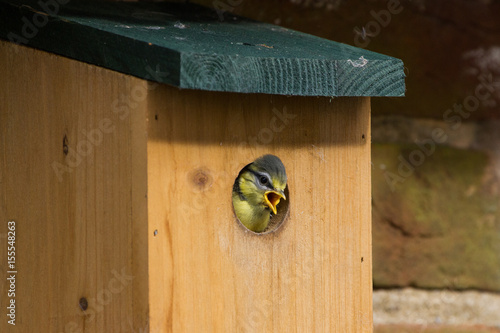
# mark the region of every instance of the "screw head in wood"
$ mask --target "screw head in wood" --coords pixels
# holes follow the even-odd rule
[[[88,302],[86,298],[85,297],[81,297],[83,298],[80,298],[79,302],[79,306],[82,311],[86,311],[88,308]]]

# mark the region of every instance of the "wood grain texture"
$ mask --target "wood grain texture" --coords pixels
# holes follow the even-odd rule
[[[16,304],[16,326],[7,325],[6,315],[7,297],[6,270],[6,238],[0,238],[1,283],[0,284],[1,332],[146,332],[148,319],[147,284],[147,231],[145,103],[138,100],[126,117],[123,112],[132,91],[146,87],[145,81],[65,58],[2,41],[0,47],[0,169],[0,235],[7,233],[7,221],[14,220],[17,224],[16,259],[17,263]],[[79,306],[79,301],[83,296],[88,300],[88,308],[84,313]],[[63,137],[67,138],[68,154],[64,154]]]
[[[83,61],[147,79],[170,84],[183,88],[235,92],[317,96],[403,96],[405,91],[403,64],[401,60],[284,28],[229,15],[221,22],[215,10],[191,4],[111,2],[70,2],[51,10],[40,7],[36,0],[25,0],[22,5],[12,0],[0,0],[0,15],[5,18],[5,23],[0,28],[0,37]]]
[[[370,139],[370,105],[368,97],[335,99],[182,91],[162,85],[148,96],[148,139],[149,268],[151,332],[372,332],[372,321]],[[290,203],[290,217],[276,233],[259,236],[249,233],[237,223],[231,206],[231,192],[234,179],[243,166],[264,153],[271,153],[280,157],[287,168]]]
[[[0,221],[16,220],[18,227],[17,331],[22,332],[259,332],[372,332],[370,135],[369,98],[322,98],[255,95],[183,90],[137,79],[86,64],[8,43],[0,42],[1,69],[0,112]],[[251,235],[236,222],[231,205],[231,187],[240,168],[264,153],[278,154],[288,169],[290,205],[290,217],[276,233],[260,236]],[[6,286],[0,283],[0,307],[6,309]],[[70,168],[59,177],[53,168],[54,161]],[[89,307],[84,313],[77,304],[81,297],[88,298]],[[0,257],[3,265],[6,255],[5,239],[0,239]],[[78,150],[91,149],[79,158],[75,155]],[[103,127],[101,138],[90,133]],[[1,320],[1,331],[12,328]],[[64,154],[63,143],[67,142],[68,154]]]

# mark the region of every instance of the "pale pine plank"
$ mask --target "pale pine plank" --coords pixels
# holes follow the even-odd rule
[[[102,332],[147,328],[148,311],[147,292],[147,231],[145,103],[138,103],[129,116],[121,120],[113,107],[113,102],[136,87],[147,86],[144,81],[100,68],[10,43],[0,42],[0,104],[0,165],[0,222],[2,234],[7,220],[16,220],[18,227],[17,258],[18,262],[17,301],[17,324],[14,330],[4,320],[0,320],[0,332],[67,332],[71,331]],[[68,172],[63,173],[60,182],[52,167],[53,162],[71,166],[71,153],[65,156],[63,152],[63,136],[67,136],[70,150],[76,150],[79,142],[88,141],[83,133],[98,128],[100,120],[109,118],[113,128],[112,132],[103,134],[102,140]],[[88,297],[89,308],[85,314],[78,308],[79,297]],[[0,305],[5,310],[7,300],[5,286],[3,282],[0,286]],[[0,239],[0,256],[3,262],[6,255],[5,239]],[[120,275],[133,276],[133,280],[117,280],[114,271]],[[0,275],[5,280],[5,270]]]
[[[371,308],[371,236],[369,99],[326,99],[183,91],[164,86],[151,93],[149,101],[148,184],[150,236],[150,296],[152,329],[164,332],[280,332],[370,332],[372,327]],[[263,236],[256,236],[246,232],[236,223],[231,206],[231,186],[240,168],[263,153],[273,153],[281,157],[288,171],[291,204],[289,221],[275,233]],[[274,107],[281,111],[284,107],[295,117],[265,145],[246,144],[265,127],[269,129]],[[196,175],[200,175],[207,182],[200,186]],[[158,230],[158,236],[152,237],[153,230]]]

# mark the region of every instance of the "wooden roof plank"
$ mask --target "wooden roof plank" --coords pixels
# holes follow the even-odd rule
[[[22,4],[13,0],[0,0],[0,14],[6,21],[0,28],[0,38],[9,40],[149,80],[170,84],[183,88],[235,92],[314,96],[403,96],[405,91],[403,65],[402,60],[273,25],[259,22],[228,14],[221,22],[215,10],[197,5],[176,3],[100,2],[69,2],[63,5],[53,0],[51,9],[34,0],[23,0]]]

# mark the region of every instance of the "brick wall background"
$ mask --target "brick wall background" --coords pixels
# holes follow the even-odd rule
[[[382,53],[402,59],[406,67],[407,94],[405,98],[376,98],[372,100],[373,120],[373,189],[374,319],[377,332],[500,332],[500,0],[415,0],[411,1],[309,0],[214,0],[197,0],[219,12],[227,11]]]

